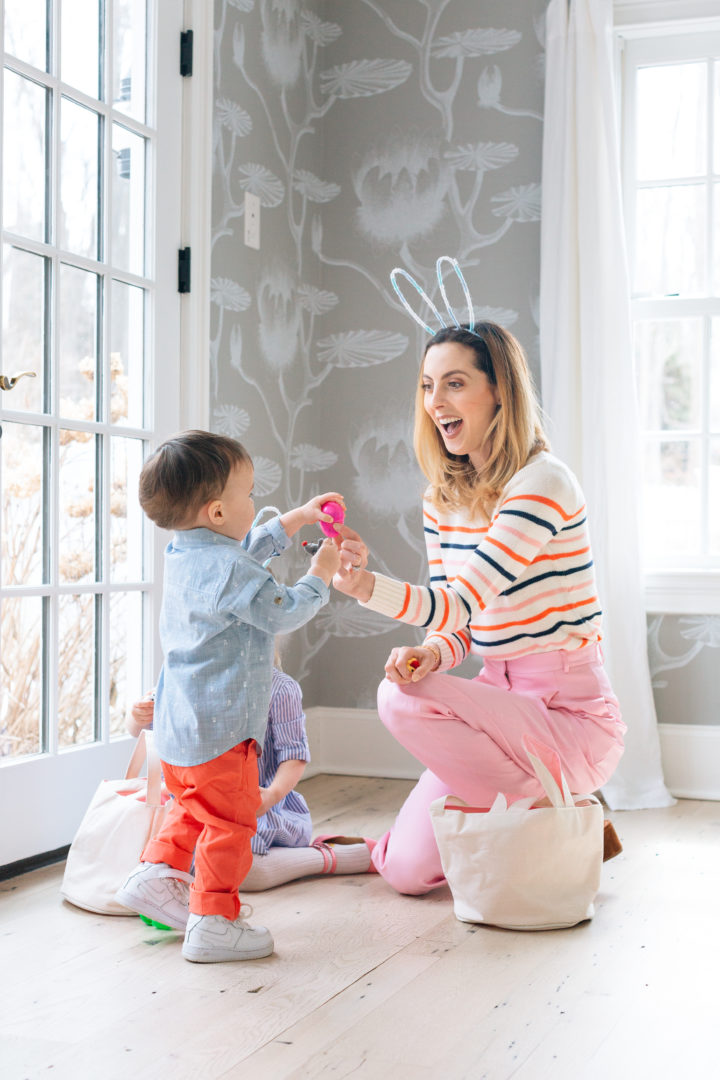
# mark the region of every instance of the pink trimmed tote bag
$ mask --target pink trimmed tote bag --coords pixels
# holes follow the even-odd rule
[[[429,808],[444,872],[453,896],[455,915],[460,921],[489,924],[513,930],[544,930],[571,927],[594,916],[594,903],[599,887],[603,856],[603,808],[593,794],[573,796],[570,792],[555,751],[529,736],[523,742],[531,765],[551,805],[533,808],[536,799],[521,799],[508,806],[506,795],[499,793],[490,810],[471,807],[451,794],[434,801]]]
[[[170,804],[170,798],[162,778],[161,764],[150,731],[143,730],[138,737],[123,780],[100,782],[69,849],[61,890],[62,896],[74,905],[96,913],[112,915],[136,915],[115,900],[115,894],[135,866],[146,843],[161,827]],[[147,757],[147,777],[139,777],[140,767]]]

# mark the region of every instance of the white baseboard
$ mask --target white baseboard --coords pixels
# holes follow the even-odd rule
[[[316,707],[307,710],[307,724],[312,760],[306,775],[311,776],[320,773],[406,779],[418,779],[423,767],[393,739],[380,722],[375,709]],[[720,725],[712,726],[659,723],[659,733],[666,784],[673,795],[680,798],[720,800]]]
[[[665,780],[668,788],[675,797],[706,800],[720,800],[720,726],[660,723],[658,727]]]
[[[381,723],[375,709],[316,707],[306,710],[307,727],[312,759],[306,776],[322,773],[401,779],[417,779],[423,770],[422,765],[394,740]]]

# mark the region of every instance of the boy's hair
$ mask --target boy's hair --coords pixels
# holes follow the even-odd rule
[[[139,477],[139,502],[146,515],[159,527],[167,529],[189,528],[203,505],[222,494],[233,468],[242,465],[252,465],[252,459],[242,444],[233,438],[199,430],[190,430],[181,433],[163,443],[144,464]]]
[[[487,514],[509,480],[538,451],[550,449],[542,427],[540,410],[524,351],[512,334],[493,322],[479,322],[471,332],[467,326],[441,329],[428,341],[420,368],[416,396],[414,446],[419,465],[430,483],[429,499],[438,509],[467,510],[473,516],[481,509]],[[489,456],[482,473],[478,474],[468,457],[455,455],[448,451],[436,426],[424,408],[423,374],[424,358],[430,348],[446,342],[458,344],[471,349],[474,366],[486,376],[499,395],[500,405],[488,431]]]

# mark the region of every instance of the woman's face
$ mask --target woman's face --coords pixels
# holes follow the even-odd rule
[[[499,394],[484,372],[479,371],[474,362],[473,349],[456,342],[445,342],[430,347],[425,356],[422,380],[425,410],[438,428],[446,448],[451,454],[468,456],[476,469],[480,469],[488,456],[490,447],[485,445],[485,437],[499,405]]]

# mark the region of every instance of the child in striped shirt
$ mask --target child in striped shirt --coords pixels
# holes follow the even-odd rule
[[[557,750],[572,792],[592,791],[608,780],[622,755],[624,726],[600,655],[601,621],[583,494],[573,473],[549,452],[524,352],[512,335],[494,323],[481,323],[473,329],[450,327],[435,333],[426,347],[416,393],[415,452],[429,483],[424,500],[424,525],[430,575],[430,586],[413,585],[365,570],[368,549],[360,537],[346,526],[338,526],[348,557],[334,577],[334,586],[373,610],[426,631],[422,646],[405,645],[392,649],[378,695],[379,713],[390,732],[427,767],[392,827],[372,851],[375,867],[399,892],[420,894],[445,882],[428,811],[430,802],[452,793],[475,805],[489,807],[500,790],[512,798],[543,795],[523,749],[523,736],[531,734]],[[470,654],[483,659],[483,671],[473,680],[445,675]]]
[[[321,837],[311,842],[312,822],[309,808],[303,796],[295,790],[305,771],[310,758],[300,684],[281,670],[277,651],[272,676],[267,726],[262,753],[258,759],[258,772],[262,803],[258,810],[257,831],[250,841],[254,861],[241,886],[243,892],[258,892],[302,877],[327,874],[365,873],[370,869],[370,847],[361,837]],[[154,695],[152,691],[133,704],[127,730],[134,736],[153,723]]]

